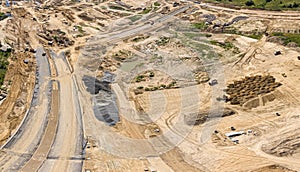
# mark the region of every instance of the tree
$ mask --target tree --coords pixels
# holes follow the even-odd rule
[[[256,5],[255,4],[252,0],[248,0],[245,4],[245,5],[250,6]]]
[[[293,8],[298,8],[299,6],[299,4],[295,2],[294,1]]]

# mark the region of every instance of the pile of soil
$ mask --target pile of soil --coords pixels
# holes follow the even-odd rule
[[[236,114],[236,111],[233,110],[229,108],[226,108],[222,109],[218,109],[206,110],[202,112],[198,113],[185,115],[184,119],[186,124],[189,125],[199,125],[204,123],[210,118],[224,117],[229,116]]]
[[[258,97],[258,95],[261,95],[269,93],[273,91],[278,87],[282,85],[281,83],[275,82],[275,78],[269,75],[265,76],[257,75],[256,76],[246,77],[245,78],[241,80],[235,81],[227,86],[228,87],[224,90],[229,97],[228,96],[227,101],[230,101],[231,104],[236,105],[242,105],[249,100],[253,98]]]

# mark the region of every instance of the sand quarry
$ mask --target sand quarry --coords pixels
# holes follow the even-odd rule
[[[34,51],[43,46],[43,55],[48,61],[49,75],[44,78],[45,82],[50,80],[60,83],[52,85],[52,100],[55,105],[55,113],[50,109],[49,113],[64,122],[54,122],[52,130],[56,132],[48,148],[44,150],[47,157],[39,156],[33,151],[18,149],[18,144],[10,148],[4,148],[0,154],[2,170],[25,169],[36,158],[45,159],[39,169],[96,171],[216,171],[226,171],[281,172],[300,171],[300,133],[299,129],[300,113],[300,83],[299,74],[300,70],[299,47],[292,43],[287,45],[271,36],[275,32],[299,34],[300,12],[275,12],[243,9],[239,10],[203,3],[199,4],[191,1],[124,1],[64,1],[46,0],[39,6],[31,2],[17,2],[12,9],[1,5],[1,12],[7,12],[14,15],[1,21],[1,42],[11,46],[14,50],[1,93],[6,95],[0,106],[0,138],[2,146],[17,131],[25,115],[32,105],[32,100],[45,103],[51,97],[34,99],[35,87],[38,82],[38,71],[46,64],[38,62]],[[29,155],[27,166],[9,165],[23,155]],[[40,148],[40,144],[25,140],[24,145],[34,144]],[[32,128],[32,132],[40,124],[36,123]],[[37,103],[36,110],[44,105]],[[56,93],[60,95],[59,99],[53,97]]]

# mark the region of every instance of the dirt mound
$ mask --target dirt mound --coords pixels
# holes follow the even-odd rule
[[[277,165],[271,165],[269,166],[264,167],[251,171],[254,172],[296,172],[296,171],[288,169],[288,168]]]
[[[224,108],[226,109],[220,109],[206,110],[202,112],[195,114],[193,114],[185,115],[184,119],[186,124],[189,125],[198,125],[202,124],[207,120],[210,118],[224,117],[229,116],[236,114],[236,111],[233,110],[229,108]]]
[[[296,153],[300,153],[300,136],[298,135],[294,135],[283,139],[277,140],[269,144],[266,144],[262,146],[262,150],[267,153],[270,154],[280,157],[292,155]]]
[[[0,144],[2,144],[9,138],[13,131],[19,124],[23,118],[24,115],[31,102],[32,95],[32,91],[34,86],[35,78],[35,64],[34,60],[30,54],[22,53],[15,53],[14,56],[19,57],[11,60],[6,74],[4,85],[7,90],[9,90],[9,94],[7,95],[7,99],[1,104],[0,109]],[[28,64],[26,64],[22,61],[26,59],[30,60]]]

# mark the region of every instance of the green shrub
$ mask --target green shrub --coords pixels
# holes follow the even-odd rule
[[[159,6],[162,5],[158,2],[154,2],[154,6]]]
[[[198,29],[203,30],[207,29],[209,27],[204,23],[206,22],[199,22],[197,23],[193,23],[192,26]]]
[[[152,7],[148,8],[150,7],[146,8],[141,12],[139,13],[142,14],[148,14],[152,9]]]
[[[8,58],[10,57],[11,53],[12,52],[4,52],[0,51],[0,87],[3,84],[5,76],[7,69],[8,64],[9,66]]]
[[[149,77],[154,77],[155,76],[154,72],[150,72]]]
[[[138,82],[140,82],[144,80],[144,76],[142,75],[138,75],[140,76],[137,76],[135,81]]]
[[[280,38],[283,42],[284,45],[288,45],[287,44],[292,42],[296,43],[299,48],[300,46],[300,34],[288,33],[275,32],[271,34],[271,36],[275,36]]]

